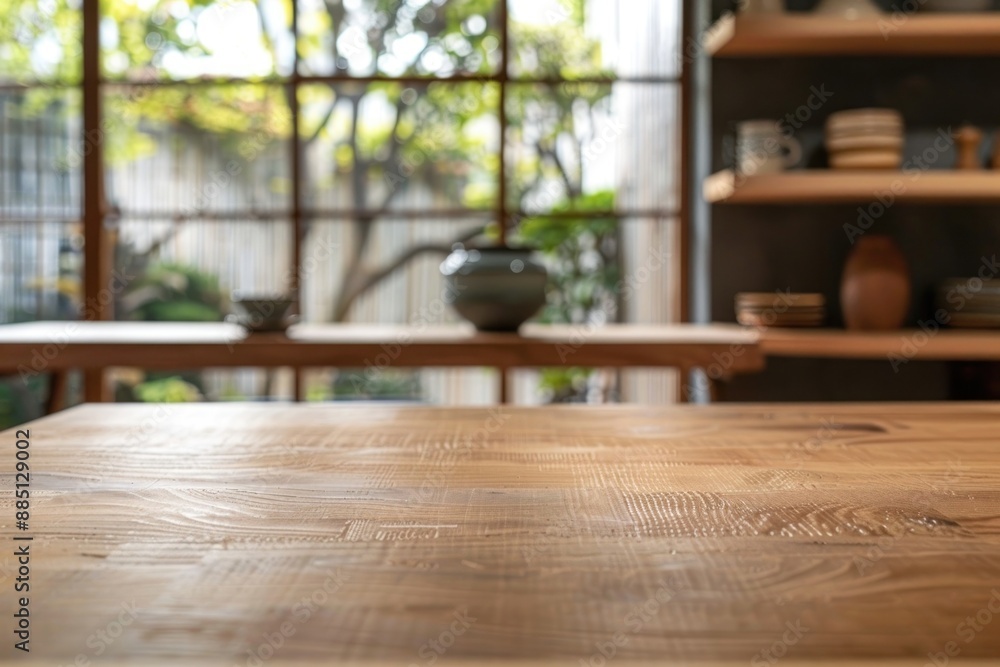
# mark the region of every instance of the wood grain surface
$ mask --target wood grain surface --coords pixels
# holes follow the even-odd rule
[[[882,664],[925,665],[934,656],[960,665],[1000,657],[1000,406],[980,404],[449,409],[416,407],[208,404],[202,405],[82,406],[31,424],[31,655],[36,664],[375,665],[670,665]],[[11,641],[14,559],[11,545],[2,558],[3,660],[21,658]],[[14,431],[5,431],[1,522],[12,546]]]
[[[611,325],[599,326],[524,325],[519,333],[480,333],[468,325],[295,325],[286,335],[273,333],[248,335],[238,325],[222,323],[34,322],[0,326],[0,368],[16,372],[21,364],[31,370],[132,366],[150,369],[171,369],[221,367],[365,367],[366,363],[380,367],[447,367],[490,366],[500,368],[556,366],[652,367],[705,368],[725,358],[722,369],[726,374],[761,369],[765,362],[757,347],[757,333],[732,327],[707,325]]]

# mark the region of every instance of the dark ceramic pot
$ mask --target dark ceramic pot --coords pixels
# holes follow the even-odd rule
[[[542,263],[535,259],[531,250],[506,247],[492,247],[473,249],[457,249],[442,263],[441,269],[453,298],[452,306],[461,316],[483,331],[516,331],[520,325],[533,316],[546,302],[547,271]]]

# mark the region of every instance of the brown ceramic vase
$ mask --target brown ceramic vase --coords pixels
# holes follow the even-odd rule
[[[887,330],[898,329],[903,325],[910,304],[910,278],[908,266],[904,255],[892,238],[882,235],[866,235],[859,238],[849,255],[843,271],[841,287],[841,305],[847,329],[856,330]]]

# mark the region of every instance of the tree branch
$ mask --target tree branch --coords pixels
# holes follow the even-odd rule
[[[303,149],[308,146],[317,139],[332,117],[339,102],[340,102],[340,98],[334,90],[334,100],[313,133],[308,138],[301,142]]]
[[[558,155],[554,147],[550,149],[543,146],[542,142],[540,141],[535,144],[537,149],[542,156],[548,157],[558,170],[561,178],[567,189],[567,195],[569,199],[573,199],[577,197],[582,189],[573,183],[564,164]]]
[[[457,238],[449,245],[445,245],[434,243],[421,244],[410,247],[388,262],[382,267],[366,274],[363,280],[349,291],[345,290],[342,302],[337,304],[339,309],[335,314],[335,321],[340,321],[346,316],[348,311],[353,304],[362,294],[417,257],[423,254],[433,252],[444,254],[450,253],[454,244],[468,241],[483,233],[487,227],[480,226],[465,233]]]

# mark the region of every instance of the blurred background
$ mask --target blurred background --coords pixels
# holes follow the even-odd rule
[[[221,321],[231,312],[230,291],[282,292],[298,273],[303,322],[399,323],[459,321],[442,300],[441,261],[456,243],[498,236],[498,222],[508,220],[511,240],[538,248],[549,270],[548,305],[535,320],[556,323],[667,323],[679,320],[679,0],[449,0],[293,0],[135,0],[103,0],[100,23],[102,131],[81,141],[83,85],[81,0],[4,0],[0,19],[0,323],[86,318],[82,289],[83,242],[81,177],[84,157],[94,144],[102,145],[108,270],[122,279],[114,306],[115,319],[146,321]],[[388,370],[358,385],[350,369],[314,368],[303,373],[307,400],[401,400],[445,404],[489,404],[498,400],[495,369]],[[114,368],[110,378],[119,401],[291,400],[294,380],[291,370],[203,370],[170,373]],[[627,401],[660,404],[676,401],[678,384],[672,371],[574,368],[516,372],[511,390],[516,403]],[[0,428],[40,415],[46,377],[0,381]],[[80,379],[70,384],[78,401]]]

